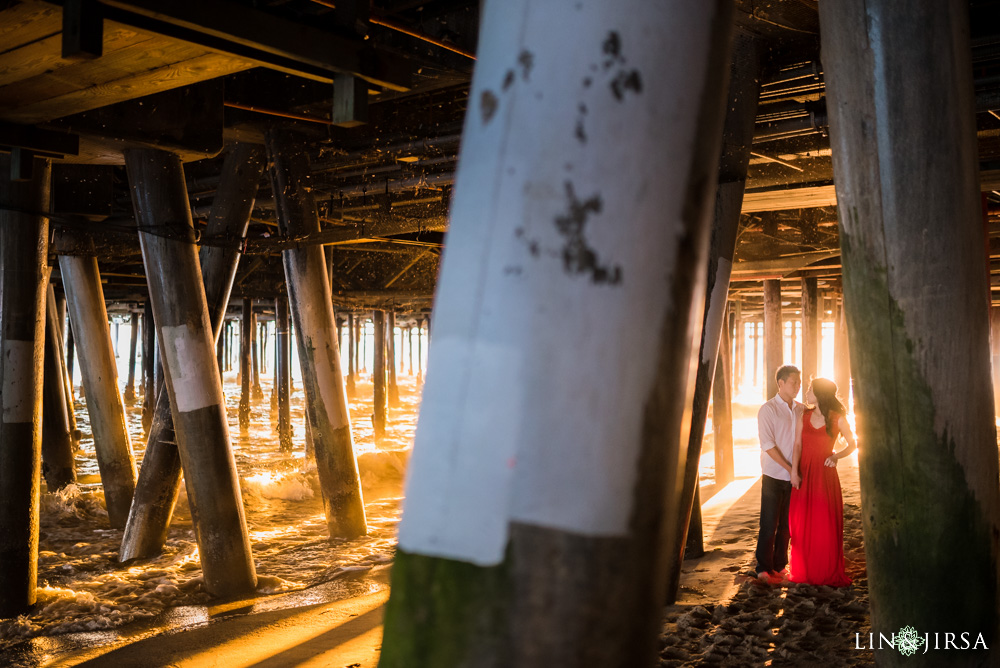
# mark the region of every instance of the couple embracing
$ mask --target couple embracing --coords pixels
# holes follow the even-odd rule
[[[785,581],[842,587],[852,583],[845,573],[843,551],[843,503],[836,463],[856,450],[856,443],[846,418],[846,410],[838,398],[836,384],[824,378],[814,379],[804,395],[806,406],[794,400],[801,386],[800,372],[795,366],[786,365],[776,371],[778,393],[758,411],[758,428],[761,448],[762,484],[760,523],[756,553],[756,574],[761,581],[772,584]],[[847,443],[838,453],[834,448],[841,436]],[[790,542],[791,546],[790,573],[788,549]]]

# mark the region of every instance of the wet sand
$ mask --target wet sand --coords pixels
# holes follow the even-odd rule
[[[774,587],[758,583],[752,573],[759,506],[760,478],[740,478],[714,494],[709,486],[704,491],[711,496],[703,506],[706,555],[684,562],[679,603],[665,608],[659,666],[873,666],[871,650],[854,650],[854,633],[868,634],[867,584],[862,550],[856,456],[839,465],[845,499],[845,535],[847,567],[853,586],[841,589],[795,584]],[[377,662],[389,567],[376,567],[375,571],[356,574],[355,586],[375,588],[347,600],[310,604],[303,601],[304,591],[275,597],[267,607],[257,603],[254,614],[238,608],[218,611],[198,628],[130,642],[125,638],[114,652],[95,648],[47,665],[58,666],[82,665],[91,668],[158,666],[201,668],[209,666],[272,668],[321,665],[336,668],[375,668]]]
[[[852,455],[838,465],[845,505],[845,558],[847,574],[854,581],[850,587],[840,588],[789,583],[779,587],[762,584],[755,578],[753,553],[758,528],[760,489],[759,477],[735,502],[730,499],[740,493],[748,481],[736,481],[703,504],[706,556],[684,561],[679,602],[665,608],[663,632],[660,637],[660,667],[713,666],[873,666],[872,650],[855,650],[855,633],[865,639],[870,630],[867,582],[861,523],[857,455]]]
[[[196,562],[179,571],[192,580],[188,594],[166,597],[163,606],[146,606],[152,614],[132,622],[87,629],[94,616],[76,609],[74,626],[41,630],[32,641],[8,646],[0,650],[0,664],[16,666],[224,666],[226,667],[330,666],[335,668],[375,668],[380,645],[390,566],[376,555],[391,553],[392,545],[364,545],[363,553],[318,578],[302,578],[301,569],[320,566],[316,556],[282,558],[280,552],[300,549],[278,536],[270,544],[275,554],[266,570],[314,584],[294,591],[232,603],[210,603],[200,590]],[[838,589],[794,584],[776,587],[761,584],[753,576],[753,553],[758,525],[760,487],[754,419],[736,412],[736,452],[737,474],[745,474],[720,490],[713,485],[711,435],[702,460],[703,529],[706,555],[684,561],[678,602],[664,609],[659,666],[856,666],[874,664],[871,651],[854,649],[855,632],[867,637],[869,626],[856,454],[839,464],[845,502],[845,554],[852,587]],[[403,462],[380,463],[381,453],[373,448],[364,455],[376,460],[361,467],[378,471],[369,484],[390,474],[395,484],[401,482]],[[114,571],[105,546],[93,555],[98,573]],[[411,438],[418,396],[404,421],[399,440]],[[370,438],[363,414],[355,414],[356,440],[365,443]],[[289,481],[266,480],[283,499]],[[70,517],[70,527],[90,524],[91,517]],[[398,515],[389,512],[389,542]],[[288,521],[276,522],[271,508],[271,523],[288,527]]]

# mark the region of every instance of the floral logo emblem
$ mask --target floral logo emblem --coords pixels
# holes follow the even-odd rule
[[[916,630],[910,626],[905,626],[896,634],[896,647],[900,653],[906,656],[912,656],[920,647],[925,642],[924,638],[918,635]]]

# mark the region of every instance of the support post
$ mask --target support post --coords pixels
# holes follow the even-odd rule
[[[136,484],[136,468],[125,418],[125,409],[119,385],[102,286],[96,257],[59,256],[59,264],[73,330],[80,352],[80,369],[108,513],[112,528],[124,529]]]
[[[949,666],[996,665],[1000,659],[997,598],[1000,521],[997,444],[989,368],[989,305],[981,215],[968,5],[958,0],[916,0],[902,4],[886,0],[844,0],[819,4],[844,276],[845,304],[851,347],[863,464],[860,469],[862,512],[873,634],[889,636],[905,626],[921,629],[967,629],[974,636],[981,631],[984,644],[948,657]],[[938,666],[942,660],[931,652],[911,657],[892,651],[878,653],[880,666]],[[945,572],[958,573],[969,583],[960,599]]]
[[[72,327],[71,320],[69,320],[66,335],[66,355],[67,375],[69,380],[70,398],[73,399],[75,395],[75,388],[73,384],[75,356],[75,339]]]
[[[357,373],[356,366],[356,330],[354,314],[348,312],[347,317],[348,341],[348,374],[346,384],[346,390],[349,398],[353,398],[356,392],[356,377]]]
[[[390,310],[387,315],[387,329],[386,336],[387,345],[386,354],[388,393],[388,401],[390,406],[394,407],[398,406],[400,401],[397,381],[395,335],[395,312]]]
[[[713,432],[716,485],[721,487],[732,481],[735,477],[732,408],[731,340],[728,326],[723,331],[713,385]]]
[[[733,390],[739,389],[743,383],[743,379],[745,360],[745,342],[746,334],[745,323],[742,313],[742,301],[738,297],[734,302],[734,318],[735,322],[733,334],[734,346],[734,351],[732,369],[732,386]]]
[[[817,377],[819,372],[819,361],[821,328],[819,316],[818,282],[816,277],[802,277],[801,283],[802,343],[801,377],[804,387],[808,384],[810,380]]]
[[[48,243],[48,219],[36,212],[48,211],[51,167],[47,160],[33,159],[32,178],[24,182],[11,179],[11,157],[0,153],[0,201],[5,205],[0,214],[0,362],[0,513],[0,618],[12,617],[28,611],[36,601],[42,425],[43,363],[46,333],[46,292],[50,271],[47,261]]]
[[[130,339],[126,386],[124,394],[124,399],[128,405],[132,405],[135,401],[136,396],[135,391],[135,367],[138,331],[138,314],[134,312],[130,312]]]
[[[840,395],[846,406],[851,392],[851,370],[849,344],[846,314],[843,299],[840,300],[837,309],[834,356],[835,356],[835,382],[837,383]]]
[[[206,589],[213,596],[230,597],[251,593],[256,587],[256,577],[244,515],[238,476],[230,440],[221,377],[212,363],[212,329],[201,270],[199,265],[183,168],[177,155],[157,149],[125,149],[125,161],[139,232],[139,238],[163,357],[162,362],[176,440],[198,542]],[[172,239],[162,234],[162,229],[172,229]]]
[[[406,329],[407,347],[407,356],[408,364],[407,369],[408,375],[412,376],[415,375],[414,370],[413,343],[413,327],[408,325]]]
[[[366,352],[367,342],[367,318],[359,318],[358,326],[359,336],[359,345],[358,350],[359,360],[355,367],[359,370],[359,373],[367,370],[366,364],[367,364]]]
[[[386,324],[385,311],[375,310],[373,316],[374,338],[374,348],[372,378],[373,382],[373,400],[374,406],[373,417],[374,435],[376,444],[380,443],[384,437],[387,418],[387,397],[385,359],[385,350],[386,346],[385,335]]]
[[[320,245],[283,250],[282,255],[290,307],[293,315],[307,413],[330,537],[350,538],[366,534],[367,528],[359,474],[354,452],[347,401],[332,304],[332,296],[324,254]],[[292,151],[291,136],[272,129],[267,135],[268,150],[273,162],[271,177],[279,221],[286,232],[294,236],[320,232],[320,224],[312,189],[307,155],[301,151]]]
[[[748,168],[760,86],[760,39],[741,31],[736,33],[733,60],[730,66],[729,88],[719,168],[719,182],[715,197],[714,218],[709,246],[705,303],[690,420],[681,437],[686,449],[680,512],[677,517],[668,518],[667,546],[669,562],[668,569],[667,604],[676,600],[684,555],[695,557],[703,554],[700,503],[696,502],[701,454],[718,353],[724,329],[728,327],[727,304],[731,271]],[[694,529],[688,539],[688,527]]]
[[[991,306],[991,335],[992,357],[992,373],[994,392],[995,413],[1000,416],[1000,306]]]
[[[251,312],[251,339],[250,343],[251,347],[252,365],[252,379],[251,398],[255,401],[262,401],[263,395],[260,383],[260,360],[258,339],[259,329],[255,312]]]
[[[177,449],[169,392],[157,394],[158,385],[153,380],[151,370],[146,398],[153,397],[155,411],[151,410],[151,424],[148,428],[147,446],[119,556],[120,561],[151,557],[159,553],[167,536],[170,521],[179,490],[181,475],[181,459]],[[253,145],[237,144],[226,157],[221,180],[216,195],[206,231],[207,235],[242,238],[245,234],[256,191],[263,169],[264,158],[262,149]],[[230,248],[205,245],[200,249],[201,273],[213,336],[219,336],[240,253]],[[147,301],[144,324],[148,328],[143,337],[149,342],[149,365],[151,369],[156,347],[153,343],[154,325],[151,301]],[[221,454],[216,464],[222,466]]]
[[[245,431],[249,429],[250,421],[251,383],[252,378],[251,363],[251,342],[253,326],[252,321],[252,302],[250,298],[244,297],[242,301],[242,310],[240,344],[240,362],[241,392],[238,410],[238,417],[241,430]]]
[[[155,370],[156,362],[156,332],[151,302],[148,298],[144,306],[143,319],[143,342],[142,346],[143,364],[142,371],[144,379],[143,383],[145,390],[143,401],[141,421],[145,432],[149,434],[155,408],[158,389]]]
[[[48,283],[46,304],[45,347],[43,405],[42,472],[49,491],[55,491],[76,481],[72,428],[69,416],[61,343],[60,328],[58,324],[58,311],[52,285]]]
[[[66,358],[67,348],[65,342],[66,338],[71,338],[67,318],[67,310],[65,294],[59,292],[55,294],[57,313],[57,333],[59,368],[62,382],[64,386],[63,395],[66,402],[66,413],[68,417],[71,437],[74,445],[81,439],[81,433],[78,428],[75,412],[75,406],[72,381]]]
[[[385,622],[381,668],[646,666],[654,663],[666,585],[665,521],[680,515],[687,428],[705,291],[707,249],[718,170],[733,20],[730,2],[598,3],[584,7],[544,0],[488,0],[484,6],[477,65],[463,137],[463,157],[451,210],[451,226],[435,303],[432,351],[434,373],[427,376]],[[516,53],[531,54],[532,70],[504,89],[504,71],[516,67]],[[584,63],[604,61],[608,68],[591,74]],[[662,123],[661,109],[671,109],[670,123]]]
[[[764,364],[765,396],[768,400],[777,393],[776,372],[783,362],[783,327],[780,279],[769,279],[763,281],[764,287]]]
[[[289,316],[287,298],[280,294],[275,301],[275,346],[276,352],[275,375],[275,391],[277,395],[278,428],[280,450],[291,452],[293,447],[290,414],[290,363]]]
[[[423,346],[422,342],[423,336],[423,325],[422,327],[423,318],[419,318],[417,328],[417,378],[418,384],[422,382],[423,368]]]

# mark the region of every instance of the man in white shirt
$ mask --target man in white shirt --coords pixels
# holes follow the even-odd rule
[[[793,483],[792,462],[797,422],[803,411],[803,405],[795,400],[801,385],[800,370],[794,366],[784,365],[776,371],[778,393],[759,409],[757,419],[761,451],[762,487],[760,526],[756,551],[756,572],[759,579],[769,583],[779,582],[787,577],[789,535],[788,520],[789,501]]]

